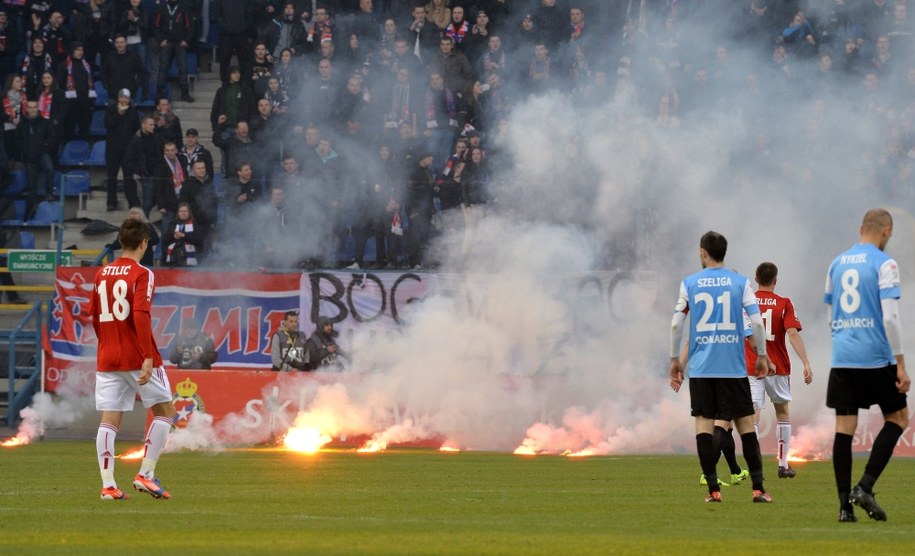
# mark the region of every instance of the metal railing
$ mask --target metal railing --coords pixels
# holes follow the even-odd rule
[[[13,427],[21,410],[29,405],[40,384],[43,357],[41,342],[42,325],[43,321],[42,313],[47,310],[46,303],[41,300],[33,304],[13,330],[7,335],[8,349],[8,360],[9,384],[8,389],[7,426]],[[34,357],[31,365],[23,366],[17,366],[17,341],[26,341],[34,343]],[[28,379],[20,388],[16,387],[20,379]],[[34,321],[34,328],[29,327],[30,321]]]

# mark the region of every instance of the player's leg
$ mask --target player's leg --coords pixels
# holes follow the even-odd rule
[[[746,461],[753,487],[753,502],[771,502],[772,500],[765,490],[760,446],[753,422],[755,412],[750,389],[750,380],[746,379],[735,380],[731,378],[728,385],[728,410],[733,418],[741,438],[744,457]]]
[[[112,372],[97,372],[96,377],[96,407],[100,414],[100,423],[97,433],[96,443],[97,455],[102,484],[101,499],[106,500],[113,500],[126,499],[127,495],[118,488],[114,475],[115,463],[115,441],[121,422],[123,411],[130,409],[133,403],[133,393],[129,386],[123,379],[124,373]]]
[[[736,445],[733,436],[733,424],[729,421],[715,420],[715,431],[716,443],[719,445],[721,453],[725,459],[730,471],[732,482],[738,485],[743,479],[742,475],[743,471],[737,462],[736,453]]]
[[[789,406],[789,402],[774,404],[777,422],[776,436],[777,442],[778,472],[779,478],[793,478],[796,474],[795,470],[788,465],[788,456],[790,452],[791,436],[792,432],[790,419]]]
[[[853,511],[853,507],[849,500],[851,488],[852,458],[852,446],[853,436],[857,426],[858,401],[855,396],[855,386],[851,369],[839,369],[833,368],[830,372],[829,382],[827,388],[827,396],[826,405],[836,411],[836,423],[833,450],[833,464],[835,481],[840,505],[839,522],[853,522],[857,521]]]
[[[870,518],[886,521],[886,514],[875,501],[873,494],[873,487],[891,458],[894,449],[908,422],[907,398],[905,394],[899,392],[896,386],[896,365],[881,369],[873,381],[877,398],[884,416],[884,424],[874,441],[863,476],[850,495],[851,501],[866,510]]]
[[[707,480],[709,495],[706,501],[720,501],[720,487],[717,474],[716,466],[720,451],[716,449],[714,438],[714,419],[718,412],[715,390],[715,382],[720,379],[691,378],[689,382],[691,405],[691,412],[695,419],[697,453],[702,471]]]
[[[169,494],[159,483],[155,476],[156,465],[166,442],[176,414],[171,398],[171,391],[167,376],[163,367],[153,369],[149,382],[137,388],[145,406],[151,410],[154,417],[147,431],[144,454],[140,470],[134,479],[133,485],[135,489],[148,493],[157,498],[170,498]]]

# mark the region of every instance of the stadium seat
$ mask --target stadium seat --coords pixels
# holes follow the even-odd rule
[[[89,192],[91,185],[90,175],[87,171],[79,170],[68,172],[60,177],[65,196],[77,196],[81,193]]]
[[[35,237],[34,233],[26,231],[19,231],[19,243],[21,249],[35,249],[36,243]]]
[[[96,141],[92,146],[91,151],[85,163],[86,165],[93,166],[106,166],[106,144],[105,140]]]
[[[94,89],[96,93],[95,106],[102,107],[106,106],[109,99],[109,95],[107,90],[102,82],[99,80],[94,82]]]
[[[81,140],[70,140],[63,147],[59,160],[60,165],[65,166],[80,166],[85,164],[90,152],[90,147],[87,141]]]
[[[104,137],[106,134],[106,130],[104,122],[105,112],[101,110],[93,111],[89,132],[90,135],[96,137]]]
[[[23,225],[26,202],[25,200],[15,200],[11,205],[11,214],[9,214],[9,218],[4,219],[0,221],[0,225],[7,226],[18,226]]]
[[[11,177],[10,181],[4,189],[3,192],[4,195],[18,195],[24,192],[27,186],[27,177],[24,170],[19,169],[11,172]]]
[[[32,219],[28,220],[27,225],[44,226],[59,222],[62,215],[62,207],[58,202],[48,201],[44,201],[39,204]]]

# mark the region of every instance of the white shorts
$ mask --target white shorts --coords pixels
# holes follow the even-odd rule
[[[759,379],[751,377],[749,381],[751,389],[751,394],[755,410],[760,410],[764,408],[766,394],[774,404],[781,404],[789,402],[792,400],[790,389],[790,375],[774,375]]]
[[[129,411],[133,409],[136,395],[139,394],[145,408],[173,400],[168,378],[163,367],[153,368],[151,378],[144,386],[137,383],[141,370],[127,371],[97,372],[95,392],[96,400],[96,410],[101,411]]]

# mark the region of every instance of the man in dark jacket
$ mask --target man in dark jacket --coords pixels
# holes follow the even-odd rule
[[[160,53],[157,82],[157,97],[165,96],[164,88],[172,61],[176,61],[179,74],[178,79],[181,92],[181,101],[186,102],[195,102],[189,93],[189,86],[187,68],[187,50],[191,39],[192,31],[190,16],[186,5],[178,0],[168,0],[161,4],[158,11],[153,20],[153,35],[160,48]]]
[[[160,156],[153,173],[155,185],[155,204],[161,216],[161,228],[164,235],[170,228],[171,223],[174,219],[177,212],[179,203],[186,202],[183,193],[188,176],[185,171],[186,161],[178,153],[178,146],[173,142],[165,142],[163,149],[163,155]],[[194,214],[195,221],[198,215]]]
[[[433,156],[429,151],[419,155],[419,159],[409,176],[406,192],[405,207],[409,222],[405,264],[420,270],[424,262],[425,252],[431,239],[432,225],[432,218],[434,214],[433,189],[433,178],[429,169],[432,164]]]
[[[124,183],[124,192],[129,207],[140,206],[140,201],[137,192],[137,186],[126,160],[127,148],[132,138],[137,132],[140,126],[138,113],[131,99],[131,91],[125,88],[121,89],[115,102],[106,108],[104,121],[106,130],[107,202],[107,208],[109,212],[117,210],[117,179],[119,171],[123,169]]]
[[[311,335],[306,343],[306,348],[308,352],[308,358],[314,370],[326,370],[339,371],[344,368],[343,354],[336,341],[338,334],[333,328],[333,322],[328,317],[318,317],[316,331]]]
[[[54,74],[56,70],[52,57],[46,51],[45,44],[40,35],[33,38],[31,44],[32,45],[31,54],[24,58],[21,65],[20,72],[25,81],[24,86],[25,86],[28,98],[37,98],[41,89],[41,81],[43,73],[47,71]]]
[[[268,53],[272,55],[274,62],[279,61],[282,50],[288,47],[294,55],[303,53],[306,39],[306,29],[297,13],[293,2],[284,2],[283,11],[270,21],[266,26],[259,39],[267,44]]]
[[[127,38],[122,35],[117,35],[114,40],[114,50],[110,51],[103,62],[101,70],[101,78],[111,98],[122,89],[128,89],[135,98],[140,87],[147,79],[145,65],[136,51],[127,49]]]
[[[130,168],[130,174],[138,178],[143,187],[142,198],[142,206],[147,217],[155,203],[155,186],[153,178],[155,169],[163,154],[163,142],[161,136],[155,133],[155,118],[147,116],[141,120],[140,129],[133,137],[128,145],[127,153],[125,159]]]
[[[233,53],[237,56],[242,70],[242,75],[250,75],[253,52],[252,36],[254,28],[254,0],[215,0],[211,5],[211,14],[219,27],[220,33],[217,56],[220,68],[220,77],[224,85],[229,83],[228,67]]]
[[[202,237],[202,244],[206,245],[217,218],[217,201],[212,176],[208,175],[205,161],[197,160],[191,166],[191,171],[182,188],[179,197],[179,201],[189,203],[195,225],[195,230],[198,229]]]
[[[53,161],[50,156],[50,146],[53,140],[49,121],[39,116],[37,101],[28,101],[25,117],[19,123],[16,132],[22,162],[26,171],[27,181],[27,196],[25,216],[26,220],[30,218],[35,208],[39,184],[43,184],[45,193],[51,195],[51,181],[54,171]]]

